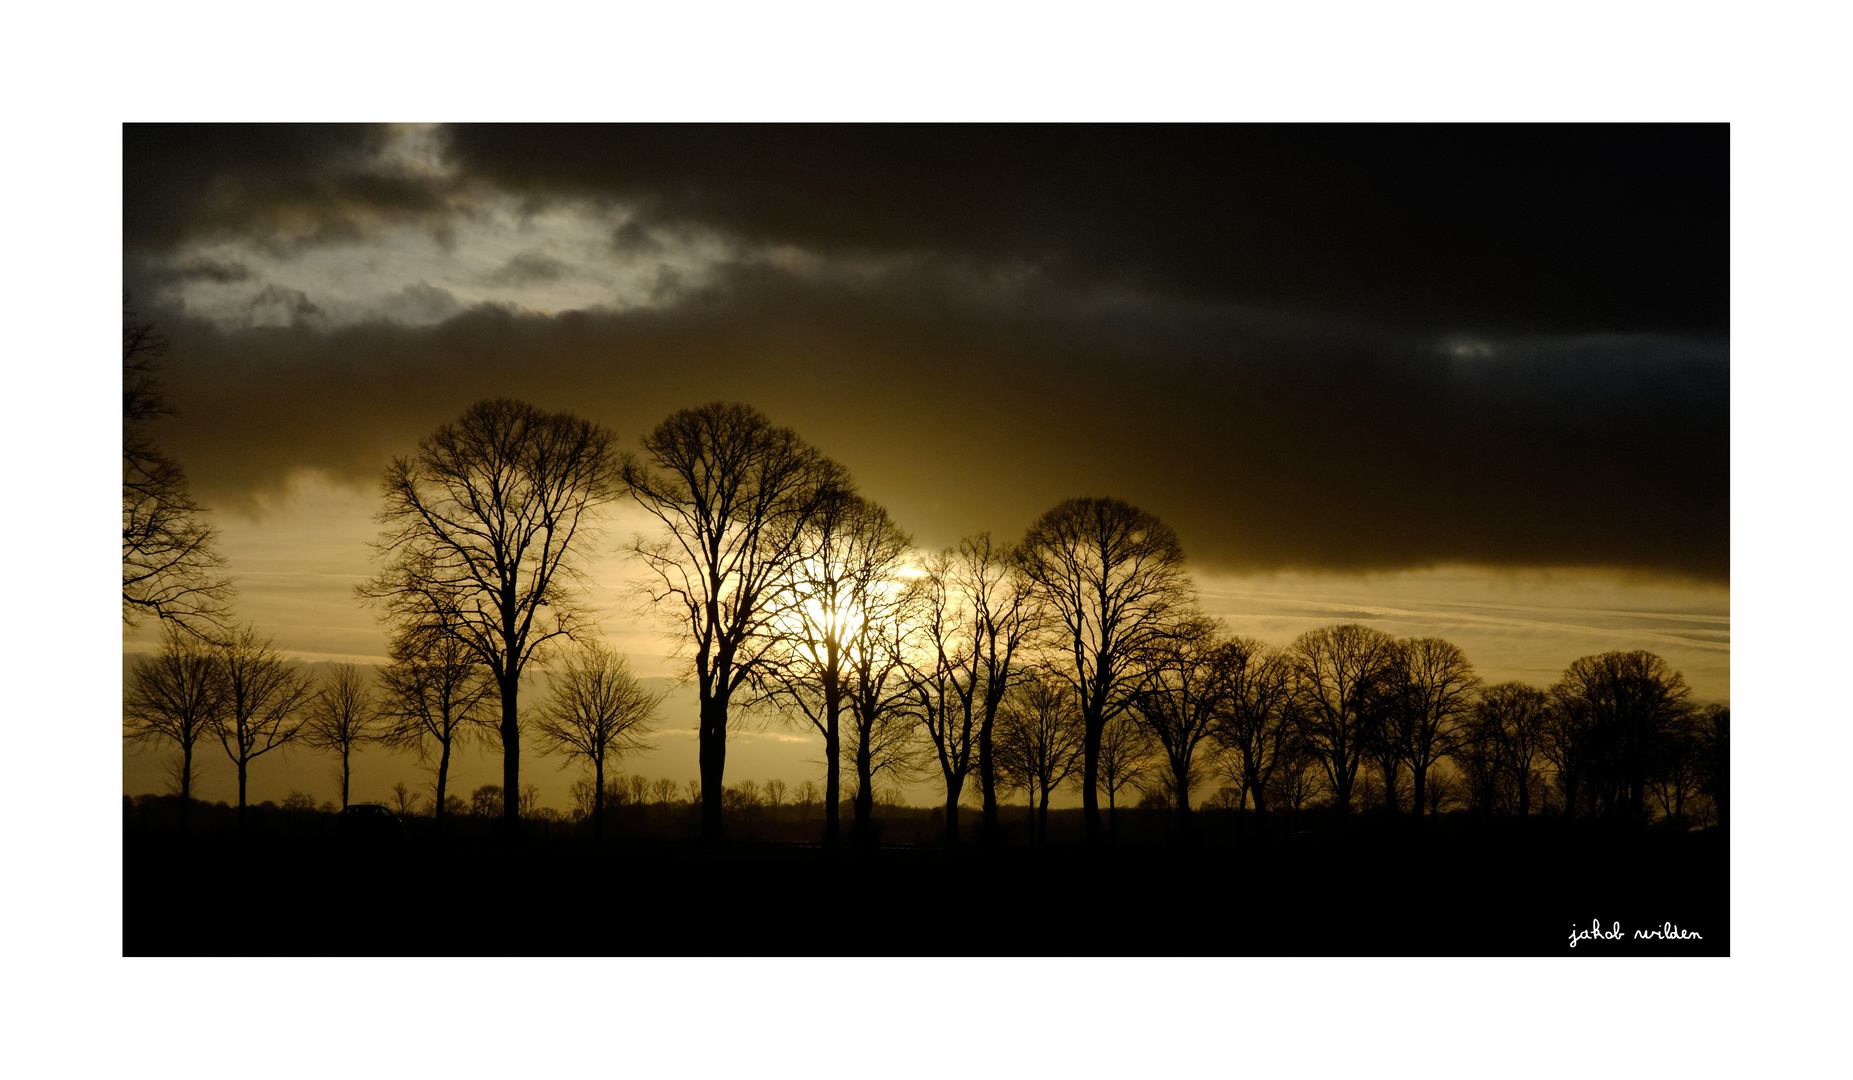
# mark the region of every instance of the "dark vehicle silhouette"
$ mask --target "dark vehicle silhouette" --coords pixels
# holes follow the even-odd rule
[[[343,836],[366,837],[395,837],[399,835],[402,825],[398,817],[387,807],[377,804],[352,804],[341,812],[337,820],[338,832]]]

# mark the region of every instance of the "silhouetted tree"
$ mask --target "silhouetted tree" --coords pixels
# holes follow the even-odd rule
[[[594,791],[604,791],[606,763],[648,747],[644,737],[650,730],[663,695],[645,691],[631,672],[625,658],[598,642],[587,642],[570,654],[562,670],[554,674],[551,695],[533,725],[539,752],[565,755],[566,763],[582,759],[592,768]],[[604,824],[602,799],[596,801],[593,809],[594,837],[602,840]],[[634,791],[633,800],[641,803],[645,792]],[[647,780],[634,776],[639,786],[647,788]]]
[[[472,652],[493,677],[501,700],[500,738],[503,760],[504,821],[511,825],[519,819],[520,679],[527,666],[552,640],[573,635],[584,622],[578,596],[580,554],[593,543],[592,512],[617,493],[618,471],[610,432],[566,413],[547,413],[524,403],[500,399],[473,404],[456,423],[445,424],[421,442],[413,456],[396,458],[386,473],[379,521],[385,528],[375,550],[386,565],[381,574],[358,588],[359,596],[385,606],[388,619],[453,635]]]
[[[883,782],[902,785],[922,778],[930,750],[918,737],[919,728],[908,707],[910,692],[904,656],[910,642],[909,615],[897,609],[889,617],[870,620],[852,652],[848,695],[850,723],[846,732],[845,752],[853,764],[855,789],[852,798],[854,836],[865,841],[873,839],[871,828],[873,808]]]
[[[1455,740],[1470,739],[1473,745],[1464,754],[1450,747],[1450,755],[1465,758],[1466,773],[1476,779],[1481,788],[1475,804],[1490,804],[1500,775],[1510,783],[1515,812],[1522,817],[1531,812],[1531,794],[1548,727],[1551,699],[1545,691],[1515,681],[1484,687],[1468,714],[1468,720],[1455,735]]]
[[[1358,768],[1371,746],[1376,727],[1383,719],[1385,692],[1394,656],[1394,640],[1388,634],[1356,624],[1345,624],[1309,631],[1296,640],[1288,652],[1295,669],[1295,699],[1301,739],[1323,768],[1339,815],[1348,814]]]
[[[1149,731],[1128,713],[1120,713],[1106,721],[1103,727],[1097,764],[1097,781],[1101,790],[1106,792],[1108,804],[1108,831],[1109,843],[1117,840],[1117,805],[1119,792],[1130,787],[1136,789],[1156,765],[1156,756]]]
[[[340,808],[345,809],[349,804],[352,753],[355,749],[378,738],[381,713],[364,673],[353,664],[340,664],[329,670],[325,683],[308,702],[301,740],[309,747],[336,753],[339,762],[337,772],[340,789]]]
[[[453,754],[474,734],[494,726],[488,703],[496,688],[475,652],[453,634],[412,626],[402,627],[389,644],[389,664],[379,672],[384,694],[382,711],[385,722],[381,743],[394,748],[413,751],[434,770],[433,815],[441,828],[450,810],[451,800],[447,795],[448,773]]]
[[[879,505],[845,490],[823,500],[800,533],[786,598],[767,607],[782,613],[768,623],[779,639],[765,649],[752,681],[761,701],[770,702],[788,716],[802,716],[825,740],[825,843],[834,844],[841,838],[836,808],[839,802],[843,712],[849,703],[856,668],[866,666],[865,650],[881,648],[890,634],[883,624],[899,615],[901,587],[898,575],[910,550],[910,541]]]
[[[507,801],[500,785],[489,784],[481,786],[472,792],[469,811],[473,816],[486,819],[495,817],[505,806]]]
[[[170,741],[180,750],[174,772],[180,803],[180,828],[187,831],[192,786],[194,746],[203,734],[213,730],[225,705],[226,691],[224,673],[214,649],[176,627],[164,627],[162,644],[154,655],[138,660],[127,679],[124,713],[124,737],[137,745]]]
[[[638,503],[665,526],[667,538],[653,541],[638,536],[629,547],[654,579],[647,593],[656,604],[670,604],[690,651],[699,699],[698,755],[703,789],[702,836],[710,842],[721,838],[725,756],[730,702],[736,690],[754,676],[769,647],[781,642],[775,617],[789,606],[790,576],[804,554],[801,539],[815,516],[849,486],[846,472],[787,429],[776,427],[749,406],[714,403],[677,412],[643,438],[643,456],[624,458],[621,476]]]
[[[1171,633],[1153,643],[1142,655],[1146,673],[1143,684],[1132,700],[1133,710],[1152,737],[1167,766],[1180,838],[1189,834],[1191,792],[1201,777],[1195,751],[1225,715],[1230,673],[1242,660],[1236,649],[1222,638],[1218,622],[1201,616],[1179,618]]]
[[[1389,701],[1386,718],[1389,737],[1381,741],[1392,747],[1411,771],[1414,812],[1419,820],[1426,807],[1426,781],[1432,765],[1450,752],[1458,730],[1473,706],[1480,681],[1460,648],[1440,638],[1401,639],[1395,643],[1388,680]],[[1386,782],[1395,783],[1394,774],[1386,771]]]
[[[417,811],[419,797],[402,782],[396,782],[392,788],[393,802],[392,807],[397,814],[402,817],[409,817],[415,815]]]
[[[995,544],[988,533],[981,533],[931,557],[918,587],[921,600],[920,632],[924,660],[909,666],[916,711],[934,746],[945,784],[945,823],[948,842],[958,842],[960,798],[966,776],[977,773],[984,834],[996,835],[997,787],[993,757],[994,729],[998,707],[1017,674],[1016,657],[1035,627],[1026,581],[1009,546]]]
[[[668,778],[659,778],[651,785],[652,801],[659,804],[671,804],[677,801],[676,791],[677,787],[674,781]]]
[[[133,628],[149,613],[193,636],[219,638],[227,628],[232,584],[223,571],[226,562],[219,550],[216,531],[203,520],[205,512],[192,498],[182,469],[157,449],[147,429],[153,421],[172,414],[159,383],[159,361],[167,349],[167,340],[149,324],[136,321],[125,305],[123,328],[123,401],[122,608],[124,627]]]
[[[1635,651],[1600,654],[1575,660],[1551,692],[1555,705],[1554,752],[1578,770],[1599,813],[1637,823],[1645,822],[1645,796],[1662,740],[1689,708],[1688,689],[1682,677],[1653,652]],[[1574,805],[1566,789],[1566,806]]]
[[[1221,720],[1214,733],[1223,756],[1224,768],[1246,800],[1253,797],[1258,827],[1265,830],[1271,778],[1296,730],[1292,703],[1293,667],[1286,655],[1252,638],[1234,637],[1226,645],[1227,698]]]
[[[764,800],[767,806],[775,810],[781,807],[785,800],[786,786],[783,780],[773,779],[768,781],[764,787]]]
[[[810,811],[816,807],[821,797],[819,789],[814,781],[806,778],[796,789],[793,799],[794,803],[802,809],[807,820]]]
[[[1049,795],[1073,775],[1084,754],[1086,733],[1082,716],[1075,703],[1073,691],[1066,681],[1046,673],[1033,673],[1011,688],[1000,710],[996,745],[1000,774],[1027,792],[1033,806],[1040,800],[1039,810],[1035,817],[1035,841],[1046,842]]]
[[[225,687],[225,706],[215,716],[215,733],[236,768],[238,783],[238,819],[240,831],[247,827],[247,773],[252,760],[295,741],[303,730],[303,711],[314,691],[308,679],[272,648],[270,639],[259,637],[253,627],[246,625],[216,647]]]
[[[1165,634],[1192,601],[1192,587],[1184,568],[1184,553],[1174,531],[1154,516],[1115,498],[1076,498],[1059,504],[1033,523],[1020,548],[1018,561],[1048,616],[1047,648],[1064,661],[1052,668],[1072,686],[1084,727],[1081,788],[1088,843],[1098,846],[1103,842],[1097,795],[1099,743],[1106,720],[1127,708],[1139,684],[1138,657]]]
[[[1699,712],[1697,727],[1699,770],[1699,791],[1711,799],[1716,808],[1718,826],[1728,829],[1729,783],[1729,706],[1714,704],[1703,707]]]

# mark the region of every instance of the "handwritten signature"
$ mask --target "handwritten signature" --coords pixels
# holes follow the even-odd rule
[[[1568,947],[1575,948],[1580,941],[1622,940],[1627,936],[1618,920],[1614,921],[1609,930],[1604,930],[1599,919],[1593,919],[1589,930],[1571,930]],[[1637,939],[1684,940],[1702,940],[1702,934],[1682,929],[1669,921],[1656,928],[1634,930],[1633,937]]]

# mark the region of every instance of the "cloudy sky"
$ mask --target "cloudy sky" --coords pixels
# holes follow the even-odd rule
[[[1240,631],[1283,644],[1307,628],[1348,620],[1457,641],[1486,677],[1548,684],[1576,656],[1626,647],[1660,651],[1707,701],[1729,699],[1729,132],[1724,126],[1478,127],[378,127],[129,125],[124,132],[123,268],[137,313],[171,338],[165,381],[179,415],[154,430],[212,511],[241,590],[238,611],[303,661],[379,659],[385,634],[350,591],[367,574],[378,480],[388,461],[479,398],[508,395],[604,423],[629,444],[675,409],[716,399],[749,402],[831,454],[928,549],[984,529],[1011,538],[1063,497],[1113,494],[1154,512],[1178,528],[1210,611]],[[595,564],[605,632],[649,675],[675,672],[662,628],[620,603],[626,566],[606,552],[647,521],[618,506]],[[812,741],[776,725],[744,734],[729,779],[817,776]],[[252,780],[256,799],[332,787],[321,763],[307,757]],[[693,733],[671,730],[639,772],[693,778]],[[125,791],[154,790],[155,761],[125,758]],[[569,778],[542,762],[533,779],[561,795]],[[383,759],[380,783],[410,772],[410,760]],[[128,654],[152,647],[146,632],[125,637]]]

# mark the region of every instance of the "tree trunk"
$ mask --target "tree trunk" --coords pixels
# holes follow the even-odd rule
[[[1040,805],[1036,829],[1038,846],[1046,844],[1050,787],[1044,785],[1041,789]]]
[[[344,744],[342,748],[341,757],[342,774],[341,779],[341,805],[343,810],[347,809],[349,802],[350,779],[351,775],[350,752],[348,746]]]
[[[872,750],[870,746],[870,733],[864,733],[858,744],[856,759],[858,787],[854,803],[854,817],[852,829],[857,839],[866,841],[869,837],[872,817],[873,788],[872,773]]]
[[[723,838],[722,798],[724,791],[725,737],[727,703],[723,698],[711,697],[701,704],[698,757],[702,789],[701,838],[704,843],[719,843]]]
[[[1105,839],[1100,818],[1096,786],[1100,746],[1104,724],[1104,719],[1097,715],[1087,717],[1084,744],[1084,762],[1082,791],[1086,841],[1089,847],[1096,848],[1104,846]]]
[[[247,773],[248,759],[240,759],[237,764],[238,782],[238,828],[241,833],[245,831],[247,824]]]
[[[187,834],[191,799],[191,775],[192,743],[183,743],[182,749],[183,761],[181,774],[180,792],[182,801],[180,808],[180,830],[182,834]]]
[[[513,676],[500,679],[502,712],[500,728],[503,745],[503,792],[504,798],[503,823],[511,835],[518,830],[519,816],[519,739],[517,689]]]
[[[1117,833],[1116,812],[1116,788],[1110,784],[1107,788],[1108,804],[1108,838],[1109,846],[1116,844]]]
[[[960,842],[959,831],[959,798],[962,791],[962,777],[948,775],[945,811],[945,844],[957,846]]]
[[[998,834],[998,807],[992,737],[992,720],[988,717],[981,722],[978,745],[978,762],[982,804],[982,840],[986,843],[994,843]]]
[[[594,803],[593,811],[594,839],[602,842],[605,798],[604,765],[602,758],[594,758],[595,774]]]
[[[447,774],[451,751],[451,741],[447,738],[441,742],[441,751],[436,780],[436,803],[434,809],[434,817],[437,829],[441,832],[445,819],[445,809]]]
[[[832,724],[826,734],[825,756],[826,760],[825,821],[824,841],[826,845],[834,847],[840,843],[840,738],[836,727]]]

